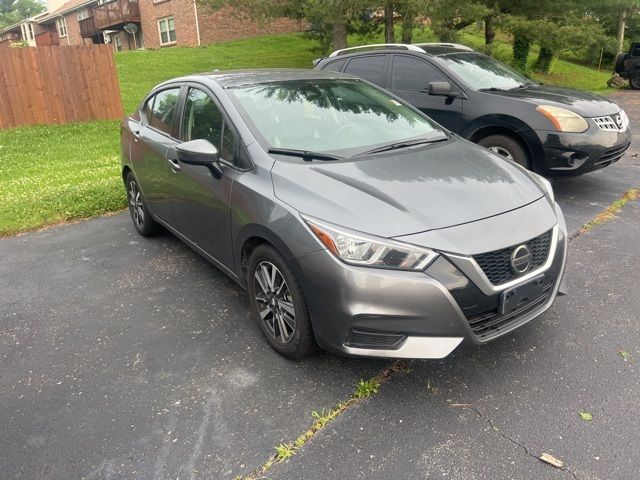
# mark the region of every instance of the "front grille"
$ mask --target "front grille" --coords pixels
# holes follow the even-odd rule
[[[498,334],[502,330],[526,314],[545,304],[548,299],[552,289],[553,284],[550,283],[544,287],[543,292],[539,297],[535,299],[518,306],[515,310],[503,315],[499,314],[497,308],[484,313],[466,318],[474,334],[478,337],[484,339]]]
[[[357,329],[352,329],[349,333],[345,343],[346,346],[357,348],[384,349],[397,349],[406,337],[406,335],[397,333],[369,331]]]
[[[619,114],[612,116],[605,116],[592,118],[599,128],[604,131],[615,132],[622,132],[626,130],[628,126],[624,116]]]
[[[519,276],[519,274],[514,273],[511,267],[511,255],[513,251],[518,246],[514,246],[491,252],[480,254],[473,257],[493,285],[500,285],[509,281]],[[547,259],[550,250],[552,235],[552,229],[526,243],[532,254],[532,262],[528,272],[529,272],[543,265]]]
[[[607,150],[600,158],[597,162],[595,162],[596,165],[607,164],[613,163],[619,160],[625,153],[629,147],[630,143],[621,147],[617,147]]]

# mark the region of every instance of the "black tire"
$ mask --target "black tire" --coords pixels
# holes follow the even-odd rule
[[[161,226],[153,219],[149,213],[137,180],[131,171],[126,175],[125,186],[127,193],[127,200],[132,221],[137,231],[143,236],[152,236],[158,234],[161,230]]]
[[[285,357],[294,360],[299,360],[311,352],[315,344],[310,317],[301,287],[293,272],[279,253],[271,246],[267,244],[261,244],[255,248],[249,259],[247,273],[247,282],[250,305],[252,314],[256,320],[263,335],[272,348]],[[263,287],[260,279],[265,283],[265,271],[272,273],[272,286],[268,283]],[[276,267],[277,273],[273,274],[271,267]],[[294,315],[292,320],[290,313],[292,307]],[[284,286],[279,282],[280,278],[284,281]],[[293,327],[290,326],[293,319]]]
[[[505,158],[511,160],[527,169],[531,169],[531,165],[524,148],[517,140],[505,135],[495,134],[497,135],[490,135],[479,140],[477,143],[482,146]]]
[[[624,70],[624,63],[628,56],[628,53],[619,53],[616,57],[615,63],[614,70],[616,73],[621,74]]]
[[[636,90],[640,90],[640,70],[631,75],[629,78],[629,85],[632,89]]]

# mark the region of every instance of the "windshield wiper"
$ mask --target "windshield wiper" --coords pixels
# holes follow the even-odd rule
[[[355,156],[361,156],[373,154],[388,151],[409,147],[422,144],[427,144],[434,143],[447,140],[447,136],[430,139],[421,139],[410,141],[405,141],[401,142],[393,143],[386,145],[362,152]]]
[[[299,157],[308,162],[314,160],[330,161],[341,160],[345,160],[345,158],[339,156],[318,152],[316,152],[298,149],[276,148],[272,148],[268,149],[268,154],[275,154],[289,156]]]

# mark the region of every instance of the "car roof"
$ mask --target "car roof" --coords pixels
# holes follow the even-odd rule
[[[306,69],[282,68],[272,68],[270,69],[254,69],[222,71],[203,73],[194,76],[201,77],[205,77],[214,81],[224,88],[230,88],[255,84],[286,81],[301,80],[344,79],[354,79],[353,76],[337,72]]]
[[[416,55],[439,56],[456,53],[475,52],[471,48],[461,44],[436,42],[437,43],[395,44],[374,44],[351,47],[335,51],[328,57],[318,59],[313,63],[316,64],[322,60],[326,61],[341,58],[348,58],[366,54],[387,53],[406,53]]]

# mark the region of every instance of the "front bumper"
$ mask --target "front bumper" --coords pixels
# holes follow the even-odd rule
[[[444,358],[462,342],[482,344],[501,336],[523,325],[547,310],[554,302],[563,278],[567,248],[567,230],[562,215],[557,207],[558,217],[556,243],[548,261],[535,274],[545,273],[545,296],[509,318],[501,317],[497,312],[501,292],[508,287],[502,286],[491,291],[479,280],[472,281],[459,265],[461,256],[443,254],[424,272],[407,272],[354,267],[342,263],[325,249],[296,258],[304,275],[303,286],[317,342],[326,350],[336,354],[390,358]],[[478,318],[491,327],[478,330]]]
[[[544,161],[535,165],[540,173],[555,175],[578,175],[603,168],[619,160],[630,146],[631,140],[631,135],[629,127],[623,132],[603,131],[593,123],[585,133],[563,133],[548,131],[535,131],[541,143],[544,154]],[[589,119],[590,125],[593,120]]]

